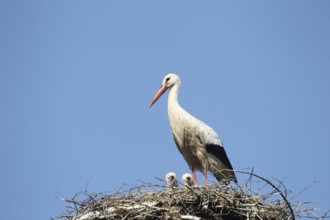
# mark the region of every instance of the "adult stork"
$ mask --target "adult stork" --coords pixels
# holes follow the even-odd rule
[[[166,75],[162,82],[161,86],[150,103],[149,108],[169,89],[168,102],[168,113],[174,139],[175,142],[180,152],[183,156],[192,171],[193,180],[195,185],[198,185],[198,181],[196,175],[196,170],[203,172],[205,180],[205,185],[208,185],[208,181],[207,172],[210,171],[216,178],[220,182],[229,183],[229,181],[233,181],[237,182],[232,166],[228,158],[222,143],[217,134],[213,129],[206,124],[190,114],[179,105],[178,100],[178,95],[181,84],[180,77],[173,73]]]

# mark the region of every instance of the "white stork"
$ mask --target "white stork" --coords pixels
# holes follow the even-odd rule
[[[173,187],[178,187],[178,183],[177,181],[176,174],[173,172],[169,172],[165,177],[167,183],[167,187],[171,189],[173,189]]]
[[[182,182],[186,189],[187,188],[192,187],[193,185],[193,179],[191,174],[189,173],[185,173],[182,177]]]
[[[164,78],[161,86],[152,100],[149,106],[149,108],[164,94],[167,89],[169,89],[168,102],[168,113],[174,139],[175,142],[180,152],[190,167],[192,171],[193,180],[195,185],[198,185],[198,183],[195,171],[196,170],[203,172],[205,180],[205,185],[208,185],[208,180],[207,173],[208,171],[212,172],[219,182],[229,183],[227,182],[232,181],[237,182],[232,166],[228,158],[222,143],[217,134],[212,128],[190,114],[181,107],[178,102],[178,95],[181,84],[180,77],[173,73],[170,73]]]

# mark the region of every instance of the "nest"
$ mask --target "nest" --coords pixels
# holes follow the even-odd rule
[[[66,213],[58,217],[59,219],[74,220],[125,219],[180,219],[195,220],[204,219],[225,220],[229,219],[234,220],[280,220],[285,219],[290,220],[294,220],[298,218],[323,219],[327,218],[327,212],[321,217],[317,217],[314,212],[317,209],[301,209],[302,203],[292,204],[287,200],[288,192],[286,189],[282,190],[279,189],[284,186],[281,181],[279,186],[276,186],[268,180],[260,177],[265,184],[255,192],[251,188],[247,188],[247,184],[243,185],[233,184],[227,185],[216,184],[206,187],[170,188],[163,185],[144,183],[138,186],[130,187],[125,186],[117,192],[111,195],[107,195],[96,193],[81,192],[76,194],[72,199],[62,199],[70,204]],[[267,193],[260,193],[266,186],[270,186],[271,190]],[[85,197],[81,201],[81,196]]]

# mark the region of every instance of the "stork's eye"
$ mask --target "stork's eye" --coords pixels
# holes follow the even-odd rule
[[[170,79],[170,77],[167,77],[165,80],[165,82],[168,82]]]

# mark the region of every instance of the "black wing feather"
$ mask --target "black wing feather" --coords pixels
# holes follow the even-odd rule
[[[233,171],[232,172],[233,168],[231,164],[225,151],[224,147],[218,145],[212,144],[207,144],[206,147],[206,151],[211,154],[215,156],[217,158],[227,167],[225,168],[232,171],[228,172],[231,174],[229,174],[234,181],[237,182],[234,172]],[[228,175],[227,177],[229,177]]]
[[[231,164],[229,160],[225,151],[224,147],[217,145],[211,144],[207,144],[206,146],[206,150],[207,152],[212,154],[216,157],[229,169],[233,169]]]

